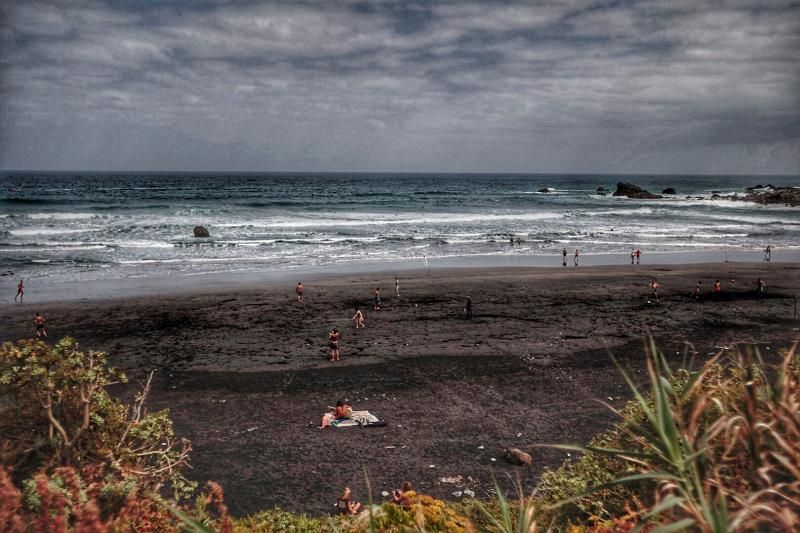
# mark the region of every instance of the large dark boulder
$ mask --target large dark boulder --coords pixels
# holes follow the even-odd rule
[[[662,192],[662,194],[671,195],[676,195],[677,193],[675,189],[671,187],[667,187],[669,188],[665,188]]]
[[[194,237],[202,238],[206,238],[210,237],[210,235],[208,229],[203,226],[196,226],[193,231],[194,235]]]
[[[655,199],[662,198],[662,196],[651,193],[633,184],[622,182],[617,183],[617,189],[613,194],[613,196],[623,196],[636,199]]]

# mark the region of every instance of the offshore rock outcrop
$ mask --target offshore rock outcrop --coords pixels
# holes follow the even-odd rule
[[[619,182],[617,185],[617,189],[613,194],[613,196],[625,196],[629,198],[640,199],[658,199],[663,197],[661,195],[655,194],[643,189],[636,185],[623,182]]]
[[[800,206],[800,187],[758,187],[748,188],[747,194],[740,199],[766,205],[775,204],[780,204],[797,207]]]

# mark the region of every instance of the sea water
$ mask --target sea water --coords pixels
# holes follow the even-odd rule
[[[67,283],[140,278],[166,279],[209,274],[291,272],[300,269],[364,268],[389,262],[418,265],[492,262],[500,256],[509,264],[526,264],[527,259],[547,257],[558,265],[562,246],[586,256],[605,256],[624,264],[633,248],[641,248],[644,253],[745,251],[760,252],[768,243],[776,250],[797,252],[800,247],[800,209],[712,198],[713,193],[727,195],[757,184],[800,185],[800,177],[780,176],[465,175],[457,174],[314,174],[98,173],[0,173],[0,274],[34,281]],[[637,200],[611,196],[619,181],[631,182],[656,193],[673,186],[679,194],[656,200]],[[210,239],[194,238],[192,229],[199,224],[209,229]],[[606,195],[597,194],[598,186],[610,190]]]

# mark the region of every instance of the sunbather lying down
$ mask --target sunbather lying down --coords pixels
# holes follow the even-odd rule
[[[322,418],[320,429],[331,426],[334,421],[348,419],[353,411],[352,406],[345,404],[342,400],[338,400],[335,407],[329,407],[332,411],[325,413]]]

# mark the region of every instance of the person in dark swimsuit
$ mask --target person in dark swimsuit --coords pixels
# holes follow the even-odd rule
[[[380,310],[380,305],[381,301],[380,294],[380,288],[376,288],[374,292],[374,310]]]
[[[297,301],[299,302],[303,302],[304,300],[304,287],[302,283],[303,282],[298,282],[297,286],[296,287]]]
[[[22,303],[24,296],[24,284],[22,279],[20,279],[20,281],[18,285],[18,291],[16,295],[15,296],[14,300],[16,303],[19,297],[19,302]]]
[[[471,297],[467,296],[466,300],[465,309],[465,318],[469,320],[473,318],[472,305],[472,301]]]
[[[562,252],[562,257],[563,261],[562,266],[566,267],[567,265],[567,255],[568,253],[566,247],[563,247]]]
[[[329,334],[330,360],[331,361],[340,361],[339,340],[340,334],[335,326]]]

